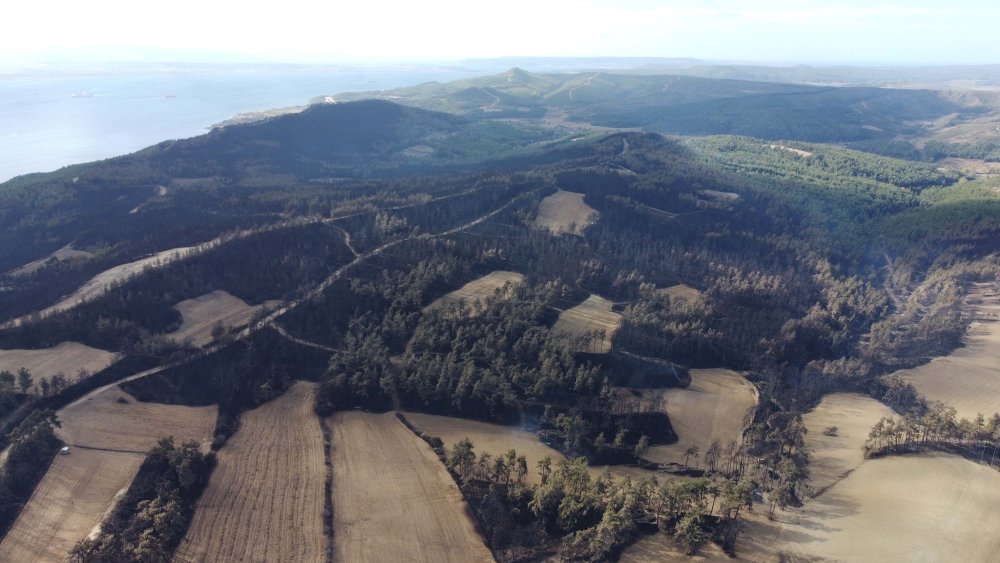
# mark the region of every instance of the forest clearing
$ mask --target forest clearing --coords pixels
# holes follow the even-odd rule
[[[702,292],[685,284],[680,284],[656,290],[657,293],[671,297],[673,299],[678,299],[685,300],[691,303],[697,302],[702,299]]]
[[[666,412],[679,439],[676,444],[652,446],[643,457],[658,463],[685,463],[685,451],[690,447],[697,447],[703,452],[716,439],[724,446],[731,442],[740,440],[748,412],[758,403],[755,388],[737,372],[724,369],[691,369],[691,383],[688,387],[641,391],[646,402],[652,400],[651,407]],[[688,459],[689,464],[697,459]]]
[[[199,347],[205,346],[214,340],[212,334],[213,328],[218,324],[227,329],[238,328],[246,325],[254,314],[261,309],[280,305],[281,301],[268,301],[259,305],[253,306],[223,290],[216,290],[204,295],[178,303],[175,307],[181,314],[183,319],[182,325],[175,331],[166,335],[178,342],[184,342],[190,339],[192,345]]]
[[[597,211],[585,203],[583,194],[561,190],[543,199],[539,205],[534,225],[540,228],[547,229],[553,234],[557,235],[566,233],[576,235],[581,235],[585,229],[597,219]]]
[[[814,409],[803,415],[803,422],[808,430],[805,436],[806,445],[814,451],[810,463],[811,485],[818,492],[835,483],[864,462],[863,447],[873,426],[881,419],[895,414],[890,408],[879,401],[857,393],[835,393],[826,395]]]
[[[509,271],[497,270],[470,282],[455,290],[437,299],[425,308],[424,312],[448,305],[464,303],[470,314],[474,315],[479,312],[474,306],[477,300],[482,304],[485,300],[507,284],[515,285],[523,282],[524,278],[523,274]]]
[[[241,561],[324,561],[326,542],[323,529],[325,467],[323,437],[318,418],[313,411],[315,384],[299,381],[282,395],[242,415],[239,429],[218,453],[218,464],[212,474],[207,487],[196,505],[195,513],[187,534],[177,549],[174,560],[180,562]]]
[[[82,370],[90,374],[100,371],[112,364],[116,358],[115,353],[95,348],[76,342],[65,341],[53,347],[34,350],[18,349],[0,350],[0,371],[9,371],[15,374],[21,367],[28,368],[37,383],[44,379],[49,381],[54,374],[61,373],[71,382]]]
[[[930,401],[941,401],[956,409],[958,418],[974,419],[980,413],[987,417],[1000,411],[1000,317],[1000,294],[991,289],[991,283],[974,289],[966,306],[972,313],[973,322],[963,339],[964,346],[956,349],[948,355],[934,358],[929,362],[916,368],[900,371],[895,373],[911,384]]]
[[[145,453],[135,453],[73,448],[70,455],[56,457],[0,546],[0,561],[32,563],[42,561],[65,561],[76,542],[88,536],[100,523],[119,493],[127,489],[145,457]]]
[[[333,464],[334,560],[340,562],[367,561],[455,562],[493,561],[492,556],[476,529],[476,525],[457,485],[429,446],[407,428],[394,415],[348,411],[339,413],[327,420],[332,434],[331,458]]]
[[[599,331],[603,331],[603,337],[598,337],[591,342],[587,348],[581,351],[604,354],[610,352],[614,334],[621,324],[622,316],[612,310],[613,302],[593,293],[581,304],[561,312],[558,320],[552,328],[553,332],[564,333],[572,337],[581,337]]]

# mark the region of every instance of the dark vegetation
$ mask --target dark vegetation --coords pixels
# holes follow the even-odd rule
[[[102,523],[100,533],[77,543],[69,557],[74,563],[166,562],[182,539],[194,513],[195,504],[205,487],[215,463],[214,454],[202,455],[196,442],[175,446],[172,438],[164,438],[151,449],[126,493]]]

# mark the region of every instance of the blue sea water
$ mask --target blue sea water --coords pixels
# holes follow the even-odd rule
[[[189,137],[206,132],[209,127],[238,113],[304,104],[313,97],[351,91],[379,90],[431,81],[445,81],[472,76],[472,71],[453,68],[414,67],[398,69],[382,68],[363,69],[301,68],[227,68],[140,72],[135,71],[85,74],[8,75],[0,77],[0,182],[22,174],[55,170],[66,165],[92,161],[130,153],[164,140]]]

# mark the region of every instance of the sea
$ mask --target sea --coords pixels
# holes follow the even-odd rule
[[[211,126],[241,113],[306,104],[311,98],[345,92],[374,91],[434,81],[442,82],[475,76],[476,70],[457,67],[380,67],[216,66],[172,67],[131,65],[125,68],[103,68],[92,71],[75,68],[66,72],[47,68],[45,72],[11,73],[0,75],[0,183],[27,173],[52,171],[71,164],[90,162],[130,153],[162,141],[191,137],[207,132]]]

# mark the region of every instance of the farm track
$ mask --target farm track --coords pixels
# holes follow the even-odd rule
[[[323,519],[326,471],[323,436],[319,419],[313,411],[315,384],[297,382],[283,395],[242,415],[240,428],[218,455],[218,464],[203,495],[199,500],[188,532],[175,554],[174,562],[222,562],[267,561],[325,562],[327,545]]]

